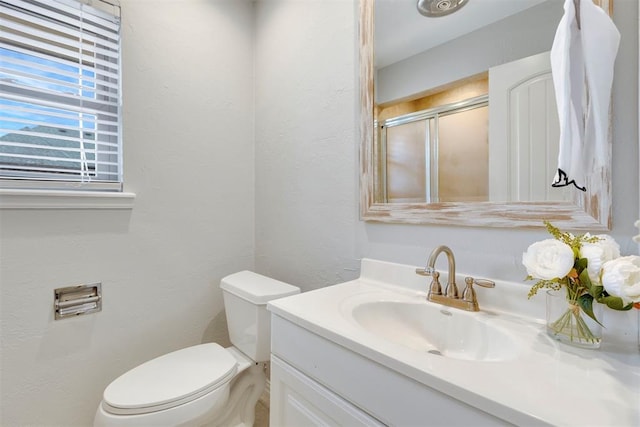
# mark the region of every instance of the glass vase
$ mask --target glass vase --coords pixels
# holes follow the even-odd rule
[[[546,330],[548,335],[554,339],[566,344],[581,348],[596,349],[600,347],[602,339],[602,325],[594,320],[582,310],[575,298],[570,297],[563,289],[559,291],[547,291],[546,296]],[[602,321],[602,304],[593,303],[593,312],[597,320]]]

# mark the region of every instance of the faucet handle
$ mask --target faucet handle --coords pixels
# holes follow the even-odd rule
[[[415,269],[415,273],[422,276],[431,276],[435,273],[438,272],[432,267],[426,267],[424,268],[417,268]]]
[[[472,279],[472,284],[487,288],[494,288],[495,286],[495,282],[487,279],[481,279],[470,278],[471,279]],[[468,283],[467,280],[468,278],[465,278],[465,282]]]
[[[433,278],[429,287],[428,295],[428,299],[433,295],[442,295],[442,289],[439,280],[440,273],[436,269],[428,266],[424,268],[416,268],[415,273],[422,276],[430,276]]]
[[[465,301],[472,303],[477,303],[477,299],[475,291],[473,288],[474,280],[474,278],[470,277],[465,277],[465,280],[466,286],[463,292],[462,299]]]
[[[465,277],[466,288],[464,289],[462,297],[463,300],[472,304],[476,307],[477,312],[477,299],[475,291],[472,286],[475,284],[482,287],[491,288],[495,287],[495,282],[485,279],[475,279],[472,277]]]
[[[440,273],[436,271],[434,271],[430,274],[433,278],[433,279],[430,285],[428,296],[435,295],[442,295],[442,291],[441,286],[439,279]]]

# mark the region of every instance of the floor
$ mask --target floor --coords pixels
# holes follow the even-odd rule
[[[269,427],[269,409],[265,401],[264,402],[261,398],[256,405],[256,413],[255,418],[254,427]]]
[[[267,379],[267,384],[265,388],[256,405],[255,418],[254,423],[254,427],[269,427],[269,419],[270,397],[270,383]],[[265,374],[268,379],[270,378],[270,363],[265,363]]]

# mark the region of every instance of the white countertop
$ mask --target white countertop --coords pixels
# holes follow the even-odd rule
[[[365,299],[372,300],[425,301],[425,289],[430,279],[414,275],[414,267],[363,259],[362,276],[356,280],[273,301],[268,306],[272,312],[300,326],[432,388],[517,425],[538,424],[588,426],[640,426],[640,353],[635,342],[624,345],[609,343],[604,339],[601,349],[595,350],[573,348],[552,340],[546,335],[543,322],[526,312],[527,304],[536,305],[525,298],[529,287],[506,282],[497,282],[496,287],[479,296],[481,312],[473,313],[498,327],[517,332],[513,335],[521,350],[516,358],[503,361],[472,361],[455,359],[419,352],[394,344],[365,330],[348,316],[350,307]],[[515,316],[511,310],[516,304],[519,308]],[[524,306],[517,303],[523,297]],[[389,284],[402,283],[403,287]]]

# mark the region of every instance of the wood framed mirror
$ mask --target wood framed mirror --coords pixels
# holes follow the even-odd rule
[[[380,173],[380,164],[387,160],[382,159],[379,147],[377,118],[373,111],[379,111],[374,91],[376,84],[374,78],[377,74],[374,63],[375,41],[375,2],[381,0],[360,0],[359,9],[360,113],[360,212],[362,220],[377,222],[481,227],[532,228],[543,227],[543,220],[548,220],[563,229],[601,231],[611,229],[611,136],[609,137],[607,166],[603,172],[588,176],[587,191],[573,190],[565,201],[446,201],[390,202],[381,196]],[[613,6],[613,0],[593,0],[611,16]],[[553,176],[548,176],[549,187]]]

